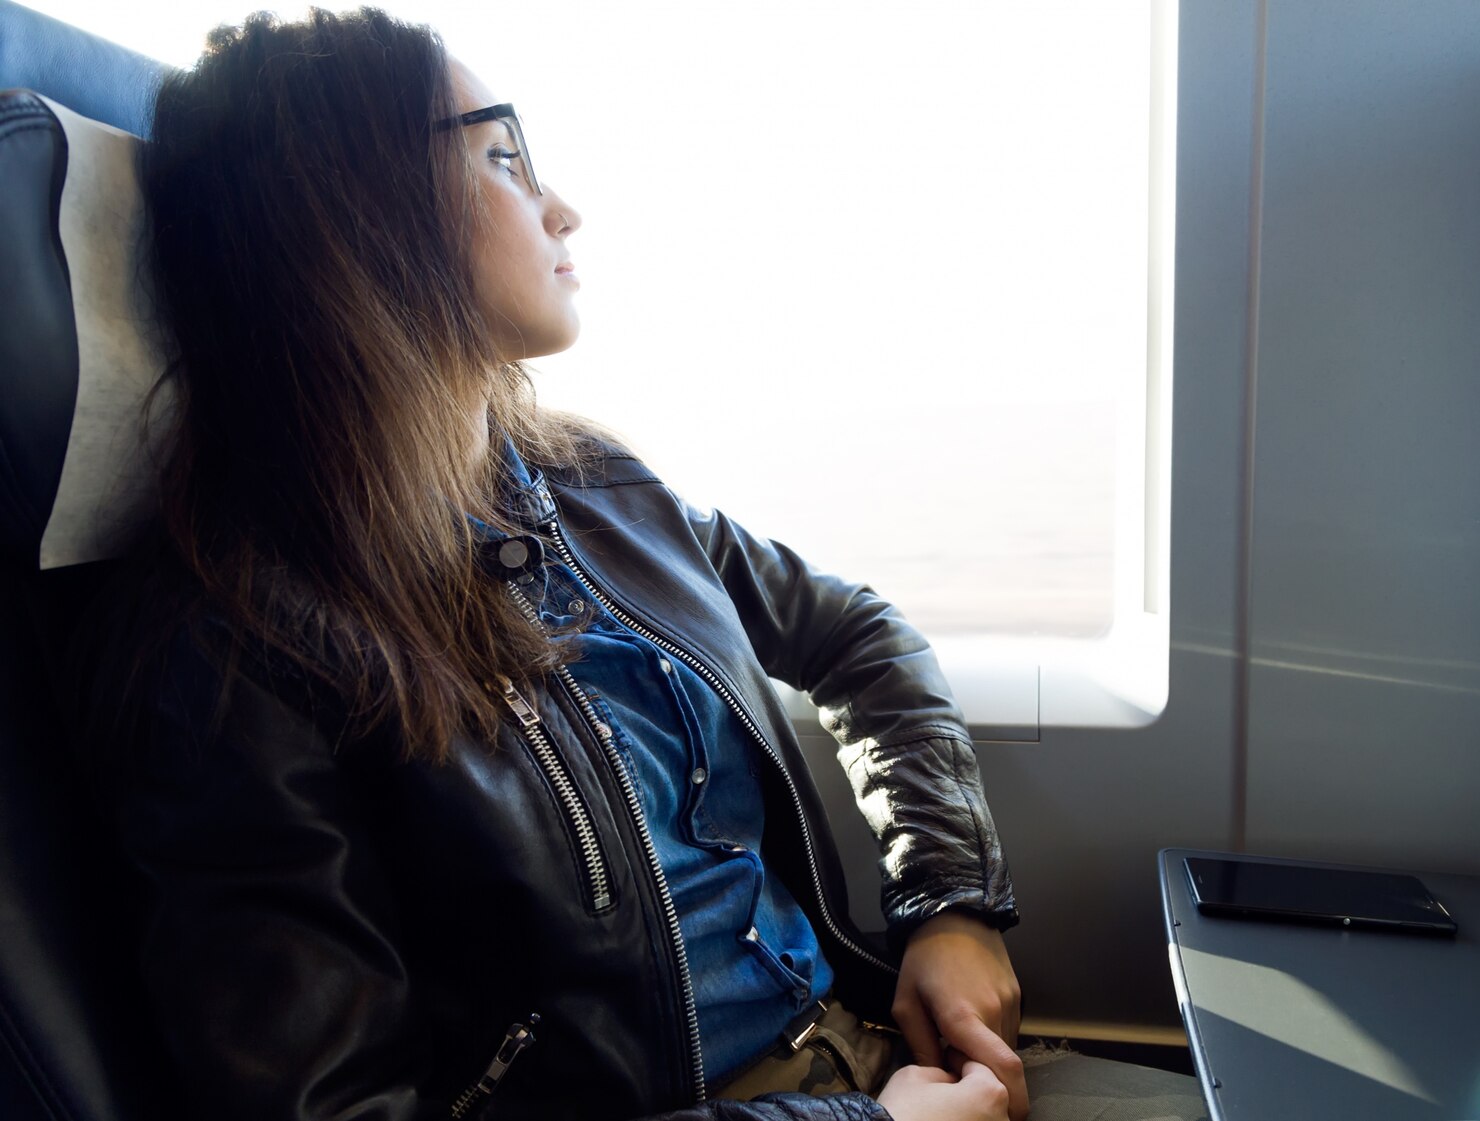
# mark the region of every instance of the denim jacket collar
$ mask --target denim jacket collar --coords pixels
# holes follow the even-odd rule
[[[525,529],[534,530],[554,519],[557,511],[550,489],[542,471],[536,468],[532,472],[519,455],[511,439],[505,434],[501,454],[504,469],[501,489],[505,511],[513,522]],[[485,540],[505,540],[508,535],[470,515],[470,519]]]

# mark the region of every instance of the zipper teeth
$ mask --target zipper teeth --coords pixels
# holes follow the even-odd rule
[[[548,739],[537,725],[527,730],[542,763],[550,774],[575,823],[579,842],[585,855],[590,876],[595,909],[601,910],[610,904],[610,891],[608,877],[602,861],[594,829],[575,795],[572,783],[558,764],[556,755]]]
[[[561,665],[557,672],[591,723],[617,777],[653,872],[676,956],[690,1044],[691,1068],[697,1100],[703,1102],[706,1096],[701,1045],[696,1004],[684,941],[676,909],[643,812],[624,763],[616,754],[607,735],[601,734],[593,707],[584,692],[566,667]]]
[[[537,723],[522,728],[534,748],[537,759],[555,786],[558,794],[575,826],[579,843],[585,857],[593,895],[593,905],[598,911],[609,905],[611,897],[608,875],[603,862],[595,830],[576,793],[573,784],[541,726]],[[521,590],[514,588],[516,601],[534,623],[540,623]]]
[[[476,1083],[464,1091],[451,1108],[450,1115],[453,1121],[460,1121],[466,1115],[482,1088]]]
[[[641,806],[625,766],[610,742],[609,734],[604,734],[593,705],[567,667],[561,664],[556,671],[594,732],[618,780],[654,877],[677,963],[689,1040],[692,1078],[697,1100],[705,1101],[706,1093],[697,1011],[685,945],[676,909]],[[547,630],[523,591],[511,582],[510,587],[519,606],[532,623],[542,630]],[[605,604],[605,599],[597,594],[572,561],[568,564],[585,586]],[[558,526],[554,532],[559,543]],[[561,542],[562,555],[566,553]]]
[[[797,788],[778,755],[749,716],[715,674],[694,655],[652,631],[634,619],[599,590],[580,567],[562,535],[558,522],[553,520],[547,525],[561,558],[593,596],[626,625],[650,641],[679,658],[701,675],[723,699],[782,774],[802,828],[809,868],[821,915],[834,938],[867,962],[892,974],[899,971],[846,936],[828,910],[810,832]]]

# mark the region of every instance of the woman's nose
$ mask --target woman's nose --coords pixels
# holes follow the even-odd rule
[[[545,195],[547,200],[546,223],[551,233],[556,236],[567,236],[580,228],[582,221],[581,214],[546,186]]]

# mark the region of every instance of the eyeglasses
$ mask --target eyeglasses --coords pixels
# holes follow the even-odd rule
[[[500,121],[508,128],[517,150],[514,156],[518,159],[524,177],[530,188],[539,196],[543,193],[528,153],[528,149],[520,118],[511,103],[504,103],[470,111],[455,117],[442,119],[434,123],[434,129],[438,131],[478,124],[493,120]]]

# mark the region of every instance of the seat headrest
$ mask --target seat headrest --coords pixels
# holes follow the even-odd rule
[[[157,393],[146,418],[150,391],[164,370],[163,339],[152,315],[143,250],[144,220],[138,173],[139,138],[84,117],[29,90],[0,92],[0,223],[0,552],[45,569],[107,558],[125,550],[136,528],[153,510],[157,441],[168,431],[169,392]]]
[[[31,90],[62,103],[81,114],[148,138],[157,86],[170,68],[155,60],[22,5],[0,0],[0,89],[22,88]]]

